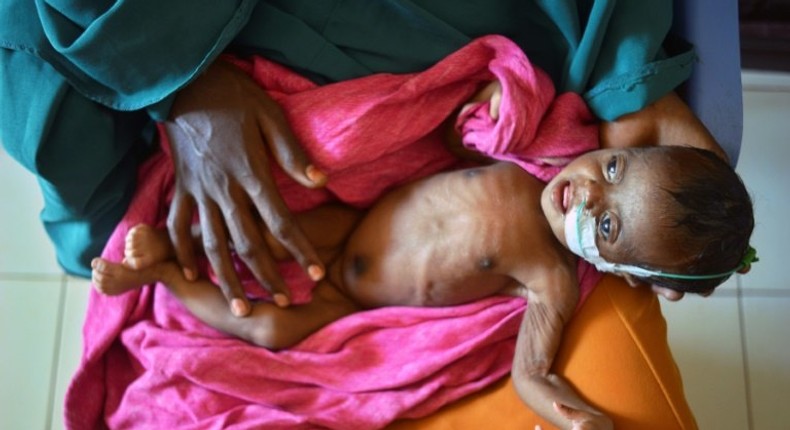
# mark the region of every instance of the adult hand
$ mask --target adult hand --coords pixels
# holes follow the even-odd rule
[[[553,405],[554,409],[562,416],[570,422],[572,426],[572,430],[611,430],[614,428],[613,423],[606,415],[600,414],[596,414],[576,409],[570,407],[556,402],[554,402]]]
[[[314,249],[294,220],[278,192],[271,174],[270,154],[290,177],[306,187],[324,186],[327,177],[311,164],[295,139],[279,106],[248,76],[233,65],[218,61],[190,85],[178,94],[169,119],[164,125],[168,135],[176,173],[176,188],[168,218],[168,230],[185,277],[190,280],[197,279],[197,269],[191,229],[195,208],[199,215],[204,251],[219,280],[220,286],[235,316],[245,316],[251,309],[231,260],[231,246],[261,284],[270,291],[279,307],[290,304],[290,292],[279,273],[264,239],[264,228],[288,250],[314,280],[323,277],[324,269]]]
[[[627,273],[619,273],[631,287],[640,288],[650,288],[653,293],[659,296],[661,296],[670,301],[680,301],[685,295],[685,293],[680,291],[674,290],[670,288],[644,282],[632,275]],[[706,296],[711,294],[713,290],[701,295]]]

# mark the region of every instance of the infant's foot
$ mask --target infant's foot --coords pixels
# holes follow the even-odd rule
[[[170,243],[168,233],[164,230],[159,230],[144,224],[139,224],[128,231],[125,240],[125,247],[123,264],[132,269],[138,270],[146,268],[163,261],[170,259],[174,256],[174,252]]]
[[[177,267],[173,262],[159,263],[153,265],[139,270],[130,268],[122,264],[114,263],[101,258],[96,258],[91,261],[92,273],[92,280],[95,288],[100,292],[106,295],[118,295],[137,288],[160,281],[166,282],[170,276],[177,276],[179,272]]]

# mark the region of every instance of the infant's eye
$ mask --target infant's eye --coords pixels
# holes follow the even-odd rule
[[[606,171],[607,181],[614,182],[617,176],[618,170],[618,157],[613,155],[606,165]]]
[[[598,224],[598,233],[605,241],[609,241],[611,233],[612,226],[612,222],[611,217],[607,211],[600,218]]]

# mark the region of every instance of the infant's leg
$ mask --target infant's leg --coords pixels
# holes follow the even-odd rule
[[[96,289],[106,295],[118,295],[145,285],[161,282],[171,281],[182,276],[181,272],[175,262],[170,260],[155,263],[140,269],[133,269],[123,264],[114,263],[101,258],[96,258],[91,262],[92,270],[92,281]]]
[[[140,224],[130,229],[125,238],[124,264],[133,269],[141,269],[152,265],[156,263],[175,258],[175,252],[166,230],[162,229],[156,229],[148,225]]]
[[[358,310],[357,306],[328,282],[320,282],[313,291],[313,297],[310,303],[282,308],[272,303],[262,301],[253,303],[251,313],[245,317],[237,317],[232,314],[222,293],[214,284],[202,279],[195,282],[189,282],[178,276],[173,278],[173,282],[165,284],[169,289],[193,315],[208,325],[226,333],[236,336],[256,345],[275,350],[291,347],[326,325]]]
[[[142,224],[134,227],[127,233],[124,252],[125,256],[122,264],[113,263],[98,257],[92,261],[92,279],[95,286],[100,292],[109,295],[117,295],[136,288],[172,277],[171,271],[173,264],[163,265],[164,262],[171,261],[175,255],[166,231],[155,229],[147,225]]]

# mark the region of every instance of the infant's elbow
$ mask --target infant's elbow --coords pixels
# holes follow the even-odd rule
[[[514,363],[512,370],[512,377],[514,385],[521,398],[524,399],[527,394],[533,391],[535,386],[541,384],[549,375],[550,368],[547,363],[531,363],[527,366],[524,362],[520,365]]]
[[[517,360],[513,362],[512,372],[513,376],[520,379],[529,378],[545,378],[550,372],[550,362],[547,360],[533,360],[529,362],[519,362]]]

